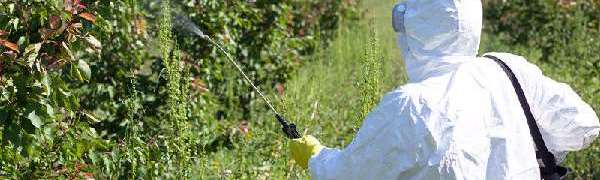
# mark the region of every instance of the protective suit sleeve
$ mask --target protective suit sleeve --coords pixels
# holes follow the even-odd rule
[[[540,74],[540,80],[535,84],[537,92],[535,92],[535,107],[539,126],[541,127],[542,134],[545,140],[546,144],[551,151],[555,152],[576,151],[588,147],[598,135],[600,128],[598,117],[590,106],[581,99],[569,85],[563,83],[559,83],[551,79]]]
[[[600,130],[600,124],[597,115],[591,107],[581,99],[579,95],[567,84],[557,82],[543,75],[541,71],[537,66],[526,61],[523,57],[512,55],[503,55],[511,60],[512,67],[519,67],[521,72],[517,75],[520,80],[524,80],[525,88],[524,88],[533,113],[536,119],[544,140],[549,150],[556,154],[567,154],[563,152],[580,150],[589,146],[598,135]]]
[[[415,134],[415,125],[409,117],[415,117],[411,112],[414,108],[409,97],[404,93],[397,90],[384,96],[379,104],[367,117],[364,121],[355,138],[345,149],[324,148],[317,156],[313,156],[309,162],[309,168],[312,179],[395,179],[398,175],[414,166],[418,158],[416,148],[418,145]]]

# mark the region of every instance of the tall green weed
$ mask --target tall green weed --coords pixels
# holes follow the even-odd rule
[[[360,65],[361,69],[357,84],[356,85],[360,92],[359,96],[361,97],[360,102],[361,107],[358,113],[356,127],[359,127],[362,121],[380,100],[383,88],[383,65],[384,59],[381,48],[377,31],[374,27],[374,21],[372,18],[369,23],[369,31],[367,44]]]

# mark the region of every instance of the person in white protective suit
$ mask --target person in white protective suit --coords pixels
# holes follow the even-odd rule
[[[535,147],[523,112],[510,80],[500,66],[491,60],[477,56],[482,26],[482,6],[480,0],[408,0],[401,3],[394,11],[398,45],[402,52],[409,78],[409,83],[387,93],[364,121],[355,138],[347,147],[340,149],[323,147],[313,136],[305,136],[290,142],[291,155],[299,165],[308,168],[313,179],[516,179],[540,179],[540,172],[535,152]],[[600,126],[597,114],[568,85],[557,82],[543,75],[539,68],[522,57],[507,53],[487,53],[504,61],[514,72],[523,89],[547,147],[560,163],[567,152],[580,150],[590,145],[599,133]]]

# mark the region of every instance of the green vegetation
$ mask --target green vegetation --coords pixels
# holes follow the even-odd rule
[[[187,32],[172,20],[174,16],[185,15],[208,35],[221,42],[288,119],[297,124],[301,133],[314,135],[329,147],[343,147],[350,142],[365,115],[378,101],[382,94],[405,83],[407,79],[390,22],[394,0],[363,1],[359,7],[356,1],[320,0],[298,1],[196,1],[190,0],[145,2],[134,0],[108,1],[81,0],[48,0],[44,1],[0,1],[0,110],[0,178],[80,178],[93,177],[99,179],[133,178],[198,179],[308,179],[309,175],[288,158],[287,142],[272,114],[216,48]],[[485,1],[485,27],[481,52],[504,51],[522,55],[538,65],[552,78],[571,84],[596,111],[600,109],[600,64],[599,56],[595,54],[600,48],[598,43],[600,6],[596,1],[579,2],[546,0],[534,1]],[[592,148],[568,155],[567,165],[575,169],[575,179],[593,179],[600,175],[596,165],[600,158],[600,142],[596,141]]]
[[[124,178],[190,178],[198,172],[197,165],[204,164],[213,153],[239,148],[240,140],[251,135],[237,128],[247,122],[254,123],[265,107],[232,67],[215,48],[205,41],[186,32],[172,18],[181,15],[188,17],[206,33],[222,43],[244,67],[254,81],[264,89],[270,90],[277,84],[284,84],[301,64],[307,64],[310,56],[333,39],[340,21],[358,18],[355,1],[320,0],[308,1],[152,1],[46,0],[42,1],[0,1],[0,143],[0,174],[4,177],[21,179],[40,178],[81,178],[92,177],[101,179]]]
[[[300,133],[311,134],[323,139],[323,143],[336,147],[340,147],[350,142],[359,125],[357,121],[362,120],[360,112],[362,99],[361,93],[377,98],[375,91],[368,94],[363,90],[379,85],[376,78],[364,78],[363,73],[382,73],[376,68],[384,58],[376,58],[375,52],[376,42],[371,36],[373,31],[365,21],[344,21],[342,28],[335,32],[337,38],[332,41],[326,50],[318,51],[310,63],[305,65],[292,75],[290,80],[282,86],[286,86],[284,93],[272,92],[267,94],[280,94],[274,98],[280,102],[278,107],[289,120],[298,124]],[[266,109],[261,109],[249,124],[250,134],[237,140],[234,144],[234,148],[221,150],[208,155],[204,162],[198,164],[198,175],[203,179],[219,178],[248,179],[309,179],[307,172],[299,168],[288,156],[287,142],[280,130],[280,126]],[[367,71],[362,65],[368,65],[374,68]],[[387,57],[388,62],[390,56],[379,53],[379,57]],[[360,81],[366,83],[356,84]]]
[[[379,40],[377,36],[377,32],[373,25],[372,21],[369,25],[371,29],[369,35],[368,45],[365,50],[365,54],[362,63],[358,66],[362,68],[357,85],[360,90],[361,101],[359,102],[359,106],[361,106],[360,113],[357,117],[357,124],[359,127],[363,120],[371,110],[377,104],[382,93],[383,67],[383,58],[380,48]]]

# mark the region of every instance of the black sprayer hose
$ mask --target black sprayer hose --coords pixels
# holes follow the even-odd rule
[[[244,72],[241,67],[237,64],[227,51],[224,50],[221,45],[216,42],[211,38],[207,35],[206,35],[194,24],[190,20],[183,16],[175,16],[175,22],[189,31],[208,41],[217,47],[221,52],[225,54],[227,58],[236,68],[243,76],[247,83],[249,83],[253,89],[253,90],[257,92],[263,100],[268,106],[270,110],[274,113],[276,118],[282,127],[282,130],[288,138],[292,139],[296,139],[301,138],[300,132],[298,132],[294,123],[288,123],[284,117],[279,114],[269,100],[264,95],[257,86],[254,85],[254,84]]]

